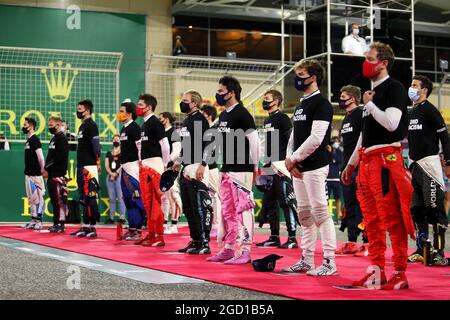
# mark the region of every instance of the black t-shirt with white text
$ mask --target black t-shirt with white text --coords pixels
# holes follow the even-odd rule
[[[69,144],[67,138],[64,134],[60,133],[53,136],[48,146],[48,152],[45,163],[45,168],[48,173],[48,177],[60,177],[65,176],[67,172],[68,162],[69,148]]]
[[[214,147],[214,150],[212,150],[208,149],[208,153],[210,153],[210,157],[208,162],[208,166],[210,170],[212,170],[218,168],[216,156],[216,151],[217,145],[215,145],[215,137],[218,133],[217,128],[218,130],[218,124],[214,124],[209,126],[209,128],[206,132],[204,138],[208,145],[212,144],[210,148]]]
[[[225,110],[220,114],[219,119],[218,131],[222,134],[222,142],[221,146],[222,156],[222,166],[221,171],[226,172],[254,172],[254,165],[252,159],[250,157],[250,148],[248,139],[246,135],[257,128],[253,117],[247,109],[239,102],[232,110],[228,112]],[[228,148],[232,146],[232,151]]]
[[[427,101],[427,100],[413,107],[409,112],[408,142],[409,148],[409,156],[412,160],[416,161],[428,156],[434,155],[438,155],[439,151],[439,142],[441,141],[445,160],[450,160],[450,140],[445,122],[441,114],[431,103]]]
[[[362,128],[362,121],[363,109],[359,107],[354,109],[350,113],[346,115],[342,123],[340,132],[342,137],[343,143],[343,168],[345,168],[349,161],[353,152],[356,147]]]
[[[406,137],[408,128],[408,121],[407,106],[409,103],[409,99],[405,88],[400,82],[392,78],[388,78],[380,84],[374,88],[375,94],[373,97],[373,102],[382,112],[389,108],[397,108],[402,112],[402,116],[398,128],[392,132],[383,127],[372,115],[364,111],[363,116],[362,143],[362,147],[365,148],[376,145],[391,144],[395,142],[399,142]]]
[[[166,137],[165,129],[163,125],[155,115],[153,115],[142,125],[141,134],[141,159],[143,160],[149,158],[158,157],[162,157],[162,153],[160,144],[160,140]]]
[[[285,160],[286,156],[287,147],[290,135],[292,131],[292,125],[291,121],[287,115],[279,110],[276,110],[270,114],[264,121],[264,126],[263,131],[265,135],[265,156],[272,161],[281,161]],[[278,137],[277,141],[272,142],[272,138],[276,138],[274,137]],[[276,151],[276,148],[278,148],[278,154],[271,154]],[[277,135],[274,135],[275,130],[279,130],[278,131]],[[272,152],[272,144],[273,144],[275,148]]]
[[[326,146],[330,144],[331,126],[333,115],[333,109],[329,101],[326,99],[319,93],[312,96],[301,101],[300,105],[296,107],[293,117],[293,131],[294,147],[293,151],[296,151],[307,139],[311,135],[313,121],[326,121],[330,123],[324,138],[321,144],[315,151],[302,161],[299,164],[298,168],[300,172],[305,172],[321,168],[329,164],[331,160],[330,153],[326,150]]]
[[[99,133],[98,127],[91,117],[84,121],[80,126],[78,132],[77,162],[77,166],[79,167],[96,165],[97,157],[96,153],[95,153],[92,140],[94,139],[98,139]]]
[[[209,128],[209,124],[205,117],[198,111],[196,111],[186,117],[179,132],[179,135],[181,139],[181,155],[183,160],[183,164],[186,165],[190,164],[201,163],[203,159],[203,153],[205,148],[208,143],[204,138],[204,134]]]
[[[40,140],[34,133],[32,136],[28,138],[25,144],[25,165],[24,174],[30,176],[41,176],[41,170],[40,166],[36,152],[37,149],[41,149],[42,147]]]
[[[127,125],[129,126],[123,126],[120,132],[121,149],[120,158],[120,163],[124,164],[130,162],[139,160],[138,147],[137,149],[136,141],[139,141],[141,138],[141,129],[139,125],[134,121],[133,121]]]

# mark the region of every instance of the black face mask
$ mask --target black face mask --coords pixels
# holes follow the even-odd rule
[[[339,107],[342,109],[346,109],[349,105],[347,103],[348,101],[352,99],[353,98],[350,98],[346,99],[339,99]]]
[[[22,131],[24,134],[28,134],[29,132],[29,128],[22,127]]]
[[[54,135],[56,132],[56,128],[55,127],[51,127],[50,129],[49,127],[49,132]]]
[[[120,143],[118,142],[113,142],[113,146],[115,147],[119,147],[120,145]]]
[[[272,105],[273,100],[271,101],[263,101],[262,103],[263,109],[267,111],[268,110],[271,108],[271,103]]]
[[[79,119],[83,119],[83,115],[84,111],[83,112],[79,111],[77,111],[77,118]]]
[[[186,103],[182,101],[180,103],[180,111],[183,113],[188,113],[190,110],[189,103]]]

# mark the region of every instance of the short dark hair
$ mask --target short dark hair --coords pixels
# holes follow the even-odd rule
[[[169,112],[163,112],[159,115],[166,119],[168,119],[170,124],[172,125],[176,120],[175,116],[173,116],[173,114]]]
[[[276,105],[280,106],[281,105],[283,101],[283,97],[280,91],[272,89],[273,90],[270,90],[266,91],[264,95],[269,94],[271,94],[273,98],[278,100],[278,104]]]
[[[214,106],[208,105],[204,105],[200,110],[206,114],[211,117],[212,121],[216,121],[215,120],[217,116],[217,110]]]
[[[157,99],[153,95],[145,93],[145,94],[140,95],[139,98],[141,100],[143,100],[146,105],[151,105],[152,107],[152,111],[155,112],[157,104]]]
[[[136,111],[136,106],[133,102],[129,101],[131,102],[123,102],[121,105],[121,107],[125,107],[127,113],[131,113],[132,115],[132,119],[135,120],[136,120],[137,116]]]
[[[28,122],[28,124],[32,126],[34,131],[34,128],[35,130],[37,124],[35,119],[30,117],[25,117],[25,119],[24,120]]]
[[[79,102],[78,101],[78,105],[83,105],[88,111],[89,109],[90,114],[92,114],[94,106],[91,100],[87,99],[86,99],[84,100],[83,100]]]
[[[415,75],[413,78],[413,80],[417,80],[421,82],[421,87],[427,89],[427,98],[429,97],[432,92],[433,88],[433,84],[431,80],[426,76],[422,75]]]
[[[219,83],[226,87],[229,92],[233,91],[237,100],[240,101],[240,96],[242,89],[240,84],[239,81],[235,78],[231,76],[225,76],[221,78],[220,77]]]
[[[325,74],[325,70],[321,63],[318,60],[314,59],[304,59],[294,65],[294,70],[302,69],[306,69],[306,70],[310,76],[311,76],[315,75],[317,80],[316,81],[318,86],[321,86],[324,79]]]

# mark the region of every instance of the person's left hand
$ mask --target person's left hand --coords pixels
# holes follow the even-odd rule
[[[450,177],[450,166],[446,166],[446,171],[445,169],[446,175],[449,179]]]
[[[48,177],[48,173],[44,168],[41,173],[42,173],[43,178],[47,179]]]
[[[201,164],[198,167],[197,171],[196,172],[196,180],[201,181],[204,179],[204,175],[206,167]]]
[[[297,178],[302,180],[303,178],[303,173],[302,173],[297,169],[299,168],[294,167],[290,172],[293,177]]]
[[[101,174],[102,171],[101,166],[102,165],[98,164],[97,165],[98,174]]]

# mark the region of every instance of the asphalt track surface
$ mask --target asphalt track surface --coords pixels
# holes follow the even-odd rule
[[[281,297],[203,281],[195,281],[174,279],[171,283],[152,283],[152,276],[143,281],[123,276],[97,270],[91,267],[78,266],[80,273],[80,287],[70,288],[68,281],[71,274],[68,269],[73,264],[22,250],[6,243],[4,238],[0,238],[4,245],[0,244],[0,300],[21,299],[19,300],[42,299],[62,300],[66,299],[77,300],[123,300],[155,300],[159,299],[168,300],[214,300],[218,299],[229,300],[253,300],[286,299]],[[346,241],[346,234],[336,230],[338,241]],[[257,233],[266,234],[271,232],[266,228],[262,229],[256,228]],[[281,230],[283,242],[285,239],[285,231]],[[449,232],[447,233],[447,244],[450,240]],[[136,275],[143,272],[134,270]],[[411,241],[410,246],[415,245]]]

